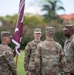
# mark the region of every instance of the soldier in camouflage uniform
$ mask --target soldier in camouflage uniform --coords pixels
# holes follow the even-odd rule
[[[14,55],[12,51],[12,50],[8,45],[11,41],[11,37],[12,37],[10,33],[11,32],[6,31],[2,31],[1,34],[1,38],[2,42],[0,46],[0,75],[17,75],[15,62],[14,61],[13,59]]]
[[[25,48],[25,52],[24,65],[25,70],[27,75],[36,75],[35,70],[35,60],[34,62],[35,54],[35,49],[36,49],[38,44],[42,41],[40,40],[41,36],[41,33],[42,35],[41,30],[42,29],[36,28],[34,31],[34,40],[28,43],[26,47]]]
[[[35,59],[36,69],[36,75],[61,75],[61,53],[62,49],[61,45],[57,42],[53,40],[53,37],[55,33],[55,28],[53,27],[46,27],[46,32],[45,37],[46,35],[46,40],[41,43],[38,44],[37,48],[35,53],[36,53]]]
[[[64,53],[63,64],[63,68],[65,72],[65,75],[74,75],[74,26],[72,25],[66,25],[63,29],[63,31],[66,38],[67,36],[67,38],[64,45]]]

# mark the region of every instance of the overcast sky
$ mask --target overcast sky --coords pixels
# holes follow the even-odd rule
[[[13,15],[18,13],[19,5],[20,0],[1,0],[0,3],[0,16]],[[74,7],[73,9],[74,5],[74,0],[61,0],[62,4],[63,2],[63,7],[64,7],[66,11],[65,12],[61,11],[58,12],[58,14],[70,14],[74,13]],[[30,12],[36,14],[37,13],[38,14],[42,14],[42,13],[39,8],[40,7],[35,6],[37,5],[32,4],[34,5],[31,4],[35,2],[32,2],[35,0],[26,0],[25,4],[25,8],[24,12],[27,13],[25,12]]]

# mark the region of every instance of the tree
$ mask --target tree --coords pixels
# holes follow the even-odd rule
[[[43,7],[42,11],[45,11],[45,14],[42,16],[44,16],[46,21],[49,22],[50,21],[51,23],[52,20],[57,21],[59,21],[59,18],[61,20],[57,14],[57,12],[55,11],[61,10],[65,10],[63,6],[60,6],[62,5],[58,3],[63,3],[59,0],[50,0],[45,4],[44,3]]]

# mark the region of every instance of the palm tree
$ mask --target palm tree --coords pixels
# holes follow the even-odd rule
[[[45,20],[49,22],[50,21],[55,20],[53,21],[57,20],[58,21],[60,19],[59,16],[58,16],[56,11],[60,10],[64,10],[65,11],[64,7],[62,5],[61,7],[61,3],[59,6],[59,2],[60,3],[62,2],[59,0],[50,0],[46,3],[48,4],[43,5],[43,7],[42,11],[45,11],[45,14],[43,15],[45,18]]]

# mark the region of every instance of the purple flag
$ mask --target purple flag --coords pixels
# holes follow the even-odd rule
[[[20,54],[20,44],[22,36],[22,32],[23,24],[24,13],[25,1],[26,0],[20,0],[19,7],[18,17],[16,26],[15,31],[13,36],[12,41],[16,46],[15,49],[16,47],[16,52],[19,56]]]

